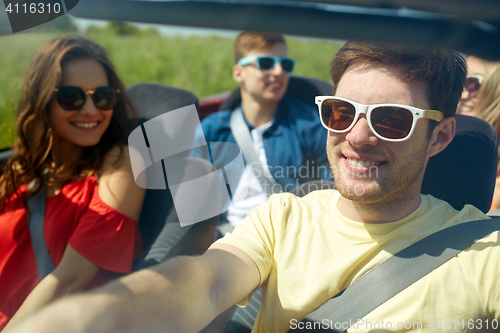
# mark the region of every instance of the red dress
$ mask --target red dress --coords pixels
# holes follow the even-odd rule
[[[107,282],[123,273],[131,272],[133,258],[138,258],[142,251],[142,243],[137,222],[104,203],[98,195],[98,185],[94,176],[64,185],[59,194],[47,198],[44,225],[44,233],[45,241],[53,262],[57,266],[61,260],[67,245],[71,245],[80,254],[101,268],[86,289],[91,289]],[[26,187],[22,187],[19,195],[14,195],[0,216],[0,332],[15,313],[32,290],[40,281],[33,251],[27,219],[27,210],[25,205]]]

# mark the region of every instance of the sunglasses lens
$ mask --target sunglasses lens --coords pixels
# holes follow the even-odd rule
[[[269,70],[273,68],[274,66],[274,59],[269,57],[260,57],[259,59],[258,57],[259,66],[261,70]]]
[[[321,117],[324,124],[331,129],[339,131],[346,130],[352,123],[355,117],[355,108],[352,104],[345,101],[338,100],[334,99],[327,99],[322,102],[321,108]]]
[[[401,139],[406,137],[410,133],[413,121],[413,116],[412,112],[404,108],[392,107],[379,107],[372,110],[371,115],[371,122],[374,129],[380,136],[390,139]]]
[[[60,87],[56,93],[56,98],[60,106],[65,110],[72,111],[82,108],[85,103],[86,98],[86,94],[84,90],[78,87],[66,86]],[[116,90],[111,87],[99,87],[91,95],[96,108],[103,110],[112,110],[116,104]]]
[[[77,87],[65,86],[67,87],[59,87],[56,94],[56,98],[59,104],[63,109],[68,110],[76,110],[80,108],[84,105],[85,101],[85,94],[83,90]]]
[[[116,104],[116,94],[115,90],[111,87],[99,87],[101,88],[97,88],[92,96],[94,103],[96,107],[102,110],[109,110],[113,108]]]
[[[281,61],[281,65],[284,72],[292,73],[294,66],[294,62],[292,60],[288,59],[284,59]]]
[[[474,77],[470,77],[466,79],[465,88],[468,92],[470,94],[476,94],[479,90],[481,85],[478,78]]]

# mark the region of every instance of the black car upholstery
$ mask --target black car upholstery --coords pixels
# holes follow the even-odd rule
[[[139,221],[139,226],[143,239],[145,251],[142,257],[134,265],[135,271],[158,263],[178,254],[201,254],[195,252],[203,252],[213,240],[216,225],[219,219],[218,215],[205,221],[192,225],[181,227],[170,190],[166,189],[147,189]],[[155,84],[144,83],[130,87],[128,91],[137,108],[138,114],[138,125],[142,126],[144,122],[170,111],[193,104],[198,105],[198,99],[193,93],[181,89]],[[213,169],[210,163],[202,159],[185,157],[181,163],[186,175],[195,172],[209,172]],[[188,244],[195,240],[200,240],[201,244]],[[193,250],[193,247],[200,247],[199,251]],[[192,248],[186,252],[186,247]],[[137,120],[133,123],[137,126]]]

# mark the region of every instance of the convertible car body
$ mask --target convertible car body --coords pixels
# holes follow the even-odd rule
[[[444,47],[490,60],[500,60],[500,0],[378,0],[156,0],[91,0],[71,1],[62,1],[71,15],[80,18],[146,23],[215,29],[272,31],[295,36],[339,40],[360,40],[402,44],[420,48]],[[423,190],[431,193],[435,187],[445,197],[459,205],[473,202],[487,212],[493,191],[491,168],[496,169],[496,156],[484,154],[496,154],[496,137],[490,137],[486,147],[482,137],[470,142],[471,127],[463,127],[463,136],[455,138],[457,151],[442,156],[434,162],[436,173],[428,176]],[[167,208],[158,209],[159,203],[169,199],[166,193],[147,193],[141,221],[146,244],[153,244],[156,237],[162,232],[169,213]],[[238,92],[225,92],[199,100],[189,94],[183,95],[185,103],[198,103],[198,115],[202,118],[221,109],[226,109],[238,101]],[[160,251],[161,255],[148,257],[140,268],[156,263],[178,253],[175,246],[181,242],[186,232],[175,226],[167,232],[174,236],[171,247],[164,249],[153,248],[153,252]],[[251,320],[254,313],[233,315],[235,333]],[[13,23],[3,13],[0,17],[0,34],[7,35],[13,33]],[[305,77],[306,82],[319,92],[331,89],[330,83]],[[456,161],[457,171],[442,178],[442,169],[450,165],[451,161]],[[163,97],[168,91],[175,95],[181,92],[156,87]],[[0,162],[12,154],[6,149],[0,153]],[[159,114],[145,112],[143,122]],[[172,103],[168,109],[174,109],[184,105]],[[452,187],[459,178],[458,187]],[[476,188],[473,193],[466,188]],[[462,119],[461,123],[471,123]],[[436,179],[441,179],[441,183],[436,183]],[[479,183],[483,188],[477,190]],[[457,155],[459,160],[453,160]]]

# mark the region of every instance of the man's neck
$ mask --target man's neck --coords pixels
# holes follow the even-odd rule
[[[257,128],[267,123],[273,119],[276,113],[278,106],[279,102],[269,102],[265,103],[261,102],[248,98],[242,98],[242,106],[245,117],[248,123]]]
[[[421,203],[421,197],[419,193],[418,195],[408,196],[402,195],[382,203],[364,203],[351,200],[341,196],[338,203],[338,211],[345,217],[352,220],[363,223],[373,224],[393,222],[401,219],[409,215],[419,207]]]

